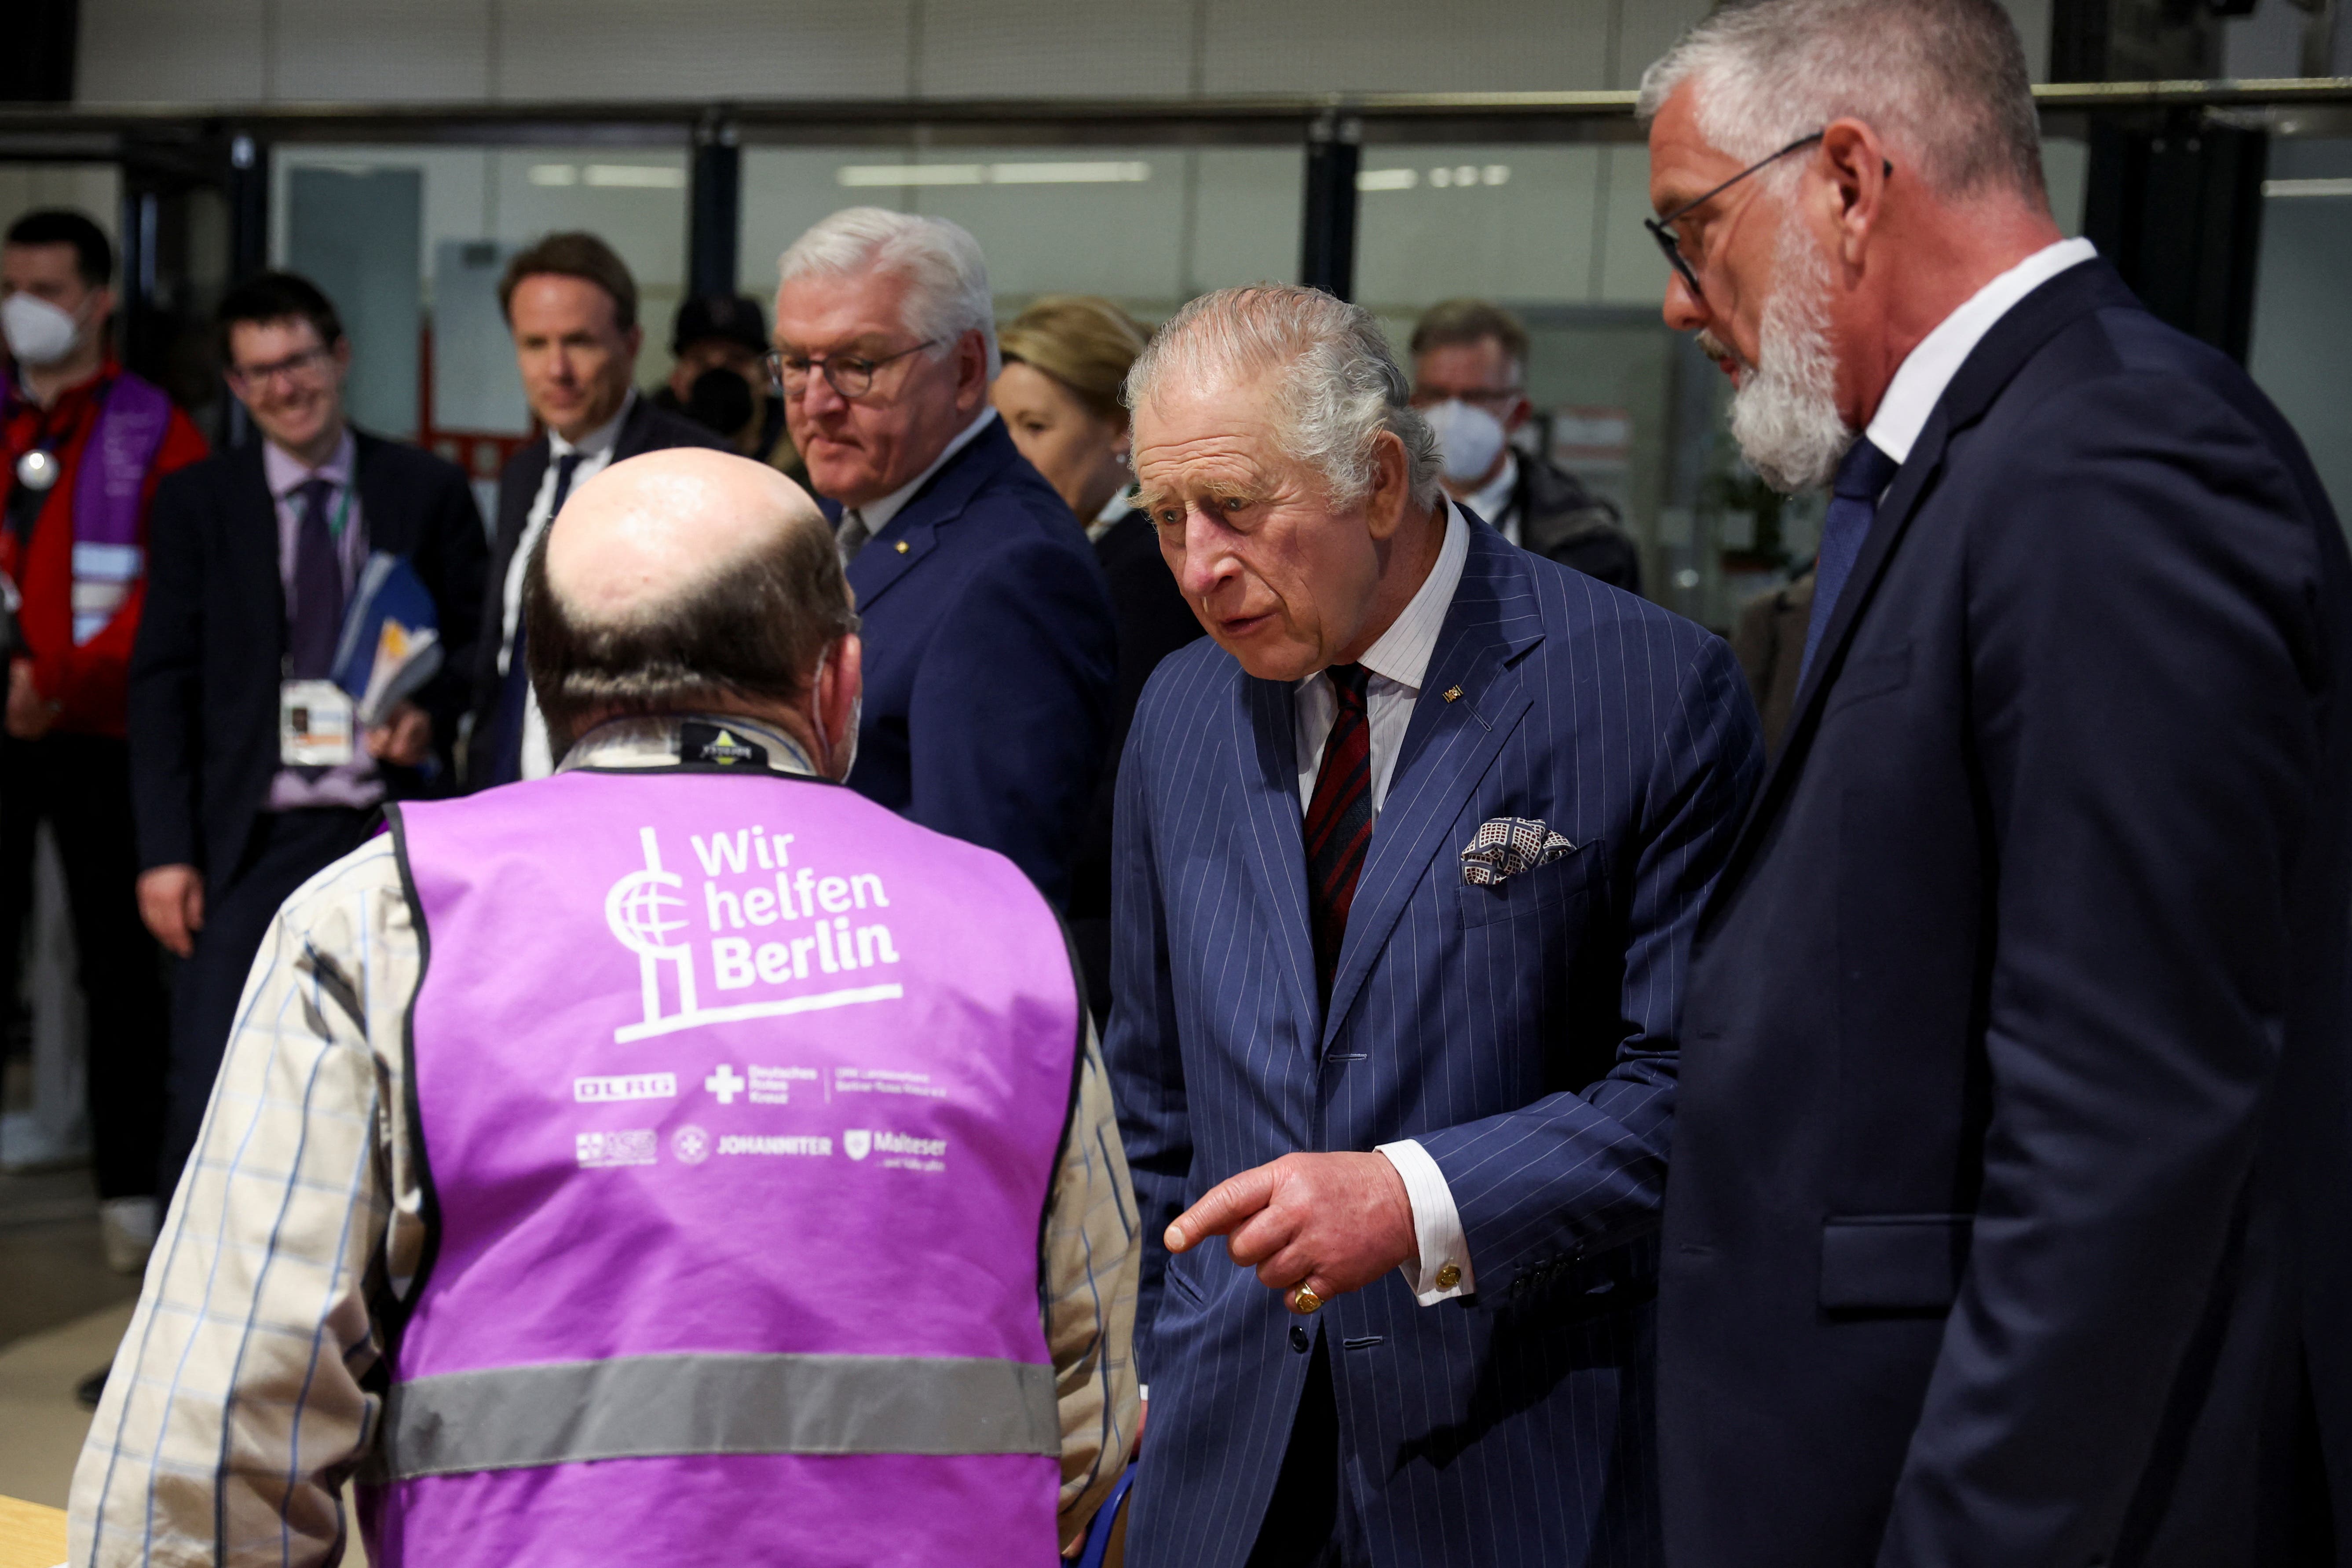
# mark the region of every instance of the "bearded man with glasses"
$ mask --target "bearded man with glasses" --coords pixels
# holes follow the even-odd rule
[[[1788,731],[1694,937],[1660,1277],[1658,1424],[1666,1559],[1683,1568],[1875,1568],[2339,1563],[2352,1507],[2352,556],[2298,437],[2236,363],[2154,318],[2085,241],[2063,237],[2050,211],[2023,47],[1998,0],[1767,0],[1715,13],[1648,71],[1642,90],[1669,324],[1695,332],[1735,382],[1731,431],[1757,472],[1782,489],[1832,489]]]
[[[782,255],[770,369],[793,439],[835,532],[865,626],[865,704],[850,787],[925,826],[1007,855],[1060,907],[1102,759],[1116,674],[1116,628],[1108,584],[1077,519],[1019,451],[987,396],[1000,366],[985,262],[972,236],[950,221],[865,207],[840,211],[808,230]]]

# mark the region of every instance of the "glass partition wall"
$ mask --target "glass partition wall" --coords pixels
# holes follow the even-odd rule
[[[436,447],[488,484],[530,428],[494,291],[508,256],[551,229],[585,228],[610,240],[637,275],[646,342],[637,379],[649,391],[667,378],[671,318],[690,288],[733,288],[770,304],[779,254],[807,226],[840,206],[866,204],[951,217],[974,232],[987,254],[1001,317],[1049,292],[1102,294],[1150,324],[1211,288],[1299,276],[1308,226],[1327,250],[1339,225],[1352,287],[1403,351],[1419,313],[1442,300],[1476,296],[1508,306],[1529,328],[1527,386],[1538,416],[1519,437],[1614,503],[1640,547],[1649,595],[1716,627],[1808,562],[1818,542],[1821,500],[1774,497],[1745,468],[1724,431],[1728,384],[1658,316],[1667,272],[1647,234],[1647,157],[1622,92],[1362,100],[1349,110],[1294,100],[1177,105],[646,105],[255,117],[252,193],[212,206],[257,236],[234,253],[312,273],[340,302],[357,349],[352,408],[370,427]],[[2095,172],[2126,126],[2147,157],[2197,145],[2198,126],[2252,127],[2269,136],[2250,319],[2241,353],[2305,435],[2326,479],[2352,511],[2352,431],[2324,367],[2352,329],[2334,280],[2352,216],[2352,82],[2042,89],[2053,213],[2065,233],[2095,230]],[[14,120],[0,113],[0,207],[68,198],[114,223],[133,205],[101,154],[45,163],[8,142]],[[1346,142],[1353,201],[1341,214],[1310,191],[1310,137]],[[165,116],[104,132],[152,142]],[[2143,226],[2193,223],[2153,203]],[[226,146],[234,126],[206,119],[204,132]]]

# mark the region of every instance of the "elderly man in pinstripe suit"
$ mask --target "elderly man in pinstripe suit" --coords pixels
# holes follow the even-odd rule
[[[1266,286],[1205,296],[1172,319],[1129,377],[1140,502],[1210,638],[1165,660],[1145,693],[1119,775],[1109,1062],[1148,1237],[1137,1355],[1156,1395],[1129,1541],[1137,1565],[1649,1564],[1660,1558],[1652,1437],[1652,1300],[1688,936],[1759,772],[1758,721],[1721,641],[1635,598],[1519,551],[1441,494],[1434,444],[1370,315],[1309,289]]]

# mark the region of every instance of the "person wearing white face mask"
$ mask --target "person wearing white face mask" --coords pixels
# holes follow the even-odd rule
[[[20,595],[21,642],[11,650],[0,761],[0,953],[16,954],[28,908],[36,829],[47,822],[64,870],[89,1019],[89,1087],[94,1165],[109,1263],[135,1274],[154,1232],[166,1016],[159,953],[139,920],[126,735],[126,674],[144,599],[150,506],[160,477],[205,457],[205,440],[158,387],[122,368],[109,348],[113,247],[83,214],[47,209],[17,218],[0,244],[0,324],[14,367],[0,395],[1,491],[6,496],[0,567]]]
[[[1534,413],[1524,388],[1528,341],[1525,327],[1508,312],[1486,300],[1455,300],[1436,304],[1423,315],[1412,334],[1413,402],[1439,439],[1445,491],[1517,544],[1631,593],[1640,594],[1640,552],[1610,504],[1591,494],[1575,477],[1538,455],[1517,449],[1510,441]]]

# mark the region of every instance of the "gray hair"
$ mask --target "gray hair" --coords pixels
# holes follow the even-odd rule
[[[2024,53],[2014,25],[1998,0],[1760,0],[1724,9],[1696,25],[1643,76],[1637,112],[1646,125],[1681,86],[1695,81],[1704,89],[1695,106],[1700,129],[1718,150],[1743,162],[1756,162],[1843,117],[1868,123],[1931,190],[1951,198],[1999,187],[2036,201],[2046,200],[2038,123]],[[1796,176],[1793,163],[1766,173],[1784,184]]]
[[[836,212],[810,227],[779,258],[780,285],[808,275],[846,279],[867,274],[898,273],[909,280],[903,326],[926,340],[937,341],[932,358],[946,358],[965,331],[979,331],[985,348],[988,377],[992,381],[1001,369],[992,300],[984,257],[977,241],[963,226],[946,219],[863,205]]]
[[[1287,454],[1321,473],[1334,504],[1345,510],[1360,502],[1371,488],[1376,437],[1384,430],[1398,437],[1406,454],[1409,493],[1416,506],[1434,505],[1440,493],[1441,460],[1434,434],[1410,401],[1410,386],[1375,317],[1366,309],[1302,286],[1267,283],[1220,290],[1189,301],[1160,329],[1127,376],[1122,401],[1133,411],[1172,373],[1193,385],[1219,380],[1245,381],[1274,372],[1274,418]]]

